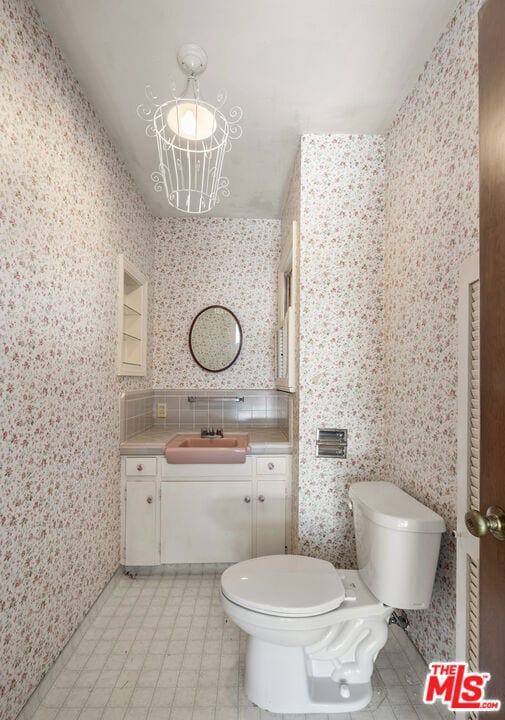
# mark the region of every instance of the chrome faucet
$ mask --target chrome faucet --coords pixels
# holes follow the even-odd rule
[[[208,438],[219,437],[223,438],[223,430],[222,428],[218,428],[214,429],[213,427],[211,428],[202,428],[200,437],[203,438]]]

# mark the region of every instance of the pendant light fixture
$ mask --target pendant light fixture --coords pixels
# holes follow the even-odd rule
[[[146,135],[156,138],[159,158],[159,168],[151,175],[157,192],[164,190],[169,205],[187,214],[201,214],[212,210],[221,197],[229,197],[228,180],[222,173],[224,155],[231,149],[231,141],[240,138],[242,131],[239,122],[242,117],[242,110],[238,107],[231,108],[227,119],[221,110],[226,100],[226,92],[220,92],[215,106],[204,101],[200,95],[198,76],[207,68],[207,55],[198,45],[188,44],[181,47],[178,54],[178,64],[188,77],[182,95],[178,96],[173,86],[171,99],[162,103],[146,88],[147,104],[139,105],[136,113],[147,122]]]

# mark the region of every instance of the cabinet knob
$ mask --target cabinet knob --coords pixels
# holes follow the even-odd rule
[[[136,467],[137,471],[139,471],[139,472],[143,470],[143,465],[139,463]]]
[[[146,500],[147,503],[150,504],[153,502],[153,496],[148,496]]]
[[[263,495],[259,495],[258,497],[258,501],[262,503],[265,501],[265,496]]]
[[[269,462],[267,467],[268,467],[269,470],[273,470],[274,468],[275,467],[273,462]]]
[[[244,498],[244,502],[246,503],[250,503],[251,501],[251,500],[250,496],[245,496]]]

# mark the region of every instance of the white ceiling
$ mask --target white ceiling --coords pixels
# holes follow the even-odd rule
[[[201,91],[207,101],[213,101],[219,88],[228,89],[228,107],[237,104],[243,107],[243,135],[225,158],[224,172],[230,179],[231,198],[223,199],[211,215],[235,217],[279,217],[294,160],[298,138],[303,133],[384,133],[457,5],[459,0],[34,0],[49,29],[90,98],[155,216],[178,215],[167,204],[163,193],[155,193],[150,175],[157,165],[155,141],[145,136],[145,123],[137,117],[136,108],[144,100],[144,89],[149,83],[161,99],[168,97],[170,74],[182,89],[185,79],[177,64],[176,56],[179,46],[192,41],[202,46],[208,54],[208,67],[201,79]]]

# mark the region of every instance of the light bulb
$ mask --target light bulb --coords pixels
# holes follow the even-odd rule
[[[167,123],[171,130],[177,135],[186,140],[201,141],[211,136],[214,132],[216,128],[216,123],[214,114],[201,104],[191,101],[179,102],[170,109],[167,115]]]
[[[194,111],[188,108],[185,112],[180,122],[181,133],[187,136],[194,137],[196,132],[196,121]]]

